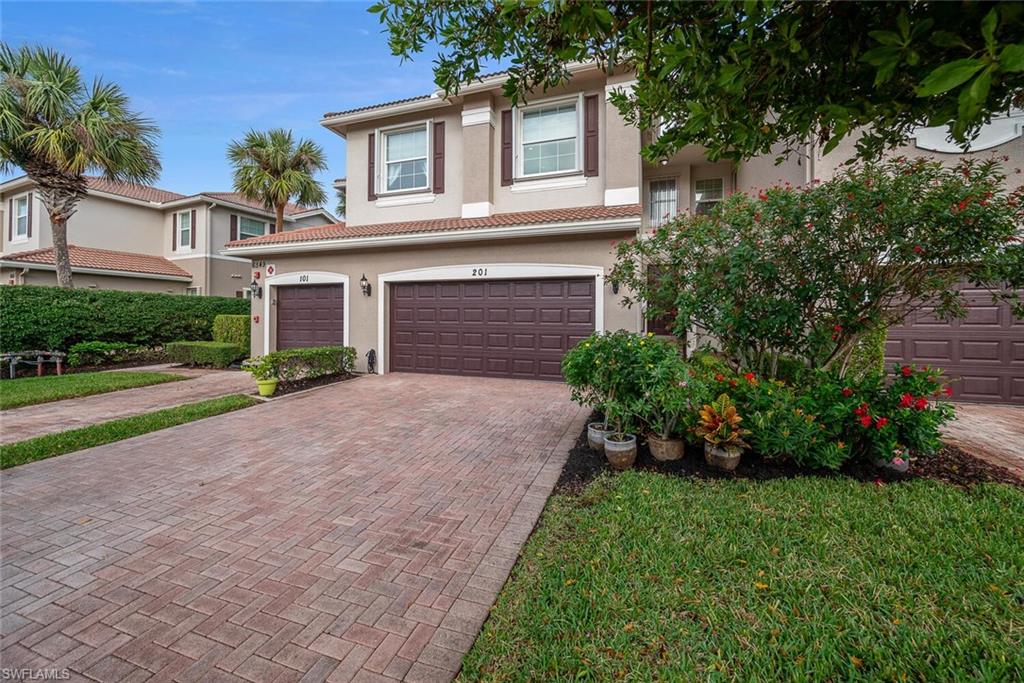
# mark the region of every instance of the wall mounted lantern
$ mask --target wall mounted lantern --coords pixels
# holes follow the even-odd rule
[[[372,289],[371,285],[364,273],[359,281],[359,285],[363,294],[368,297],[371,295]]]

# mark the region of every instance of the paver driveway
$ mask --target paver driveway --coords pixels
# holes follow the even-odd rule
[[[75,674],[103,681],[247,679],[253,681],[381,679],[444,680],[452,678],[538,516],[586,414],[569,402],[567,388],[556,383],[413,375],[370,377],[118,443],[7,470],[1,474],[3,667],[68,668]]]

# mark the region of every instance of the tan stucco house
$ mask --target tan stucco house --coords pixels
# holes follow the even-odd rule
[[[347,140],[347,174],[335,184],[347,188],[347,222],[231,241],[222,254],[253,259],[253,277],[262,284],[262,297],[252,301],[253,354],[295,346],[346,344],[356,347],[364,371],[372,349],[378,372],[404,371],[560,379],[559,362],[566,349],[594,330],[652,330],[639,309],[622,306],[623,295],[604,280],[614,261],[612,243],[641,234],[677,211],[705,211],[732,191],[749,191],[786,182],[798,185],[830,176],[849,155],[849,147],[825,157],[812,145],[779,166],[771,155],[740,164],[708,162],[703,149],[692,145],[655,165],[643,161],[639,152],[647,134],[625,123],[607,97],[616,89],[630,87],[631,75],[610,75],[592,66],[579,66],[570,83],[515,108],[502,95],[503,73],[485,77],[449,98],[440,93],[324,115],[322,124]],[[1023,355],[976,363],[956,350],[972,348],[964,324],[944,325],[944,349],[911,340],[891,352],[966,368],[963,395],[982,400],[1024,400]],[[1010,168],[1024,163],[1019,115],[975,147],[1011,156]],[[941,147],[945,136],[924,130],[905,152],[958,158]],[[1012,324],[1005,310],[983,333],[986,344],[1011,348]]]
[[[249,259],[219,254],[222,245],[229,240],[273,233],[274,214],[232,192],[207,192],[188,196],[144,185],[132,185],[89,176],[87,196],[80,201],[76,212],[68,221],[68,241],[73,273],[77,287],[225,296],[246,296],[250,278]],[[0,285],[56,285],[51,225],[30,178],[23,176],[0,184]],[[285,217],[285,230],[289,230],[336,220],[329,211],[288,205]]]

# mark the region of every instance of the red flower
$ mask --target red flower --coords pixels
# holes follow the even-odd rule
[[[725,380],[724,376],[720,373],[715,374],[715,380],[720,382]]]
[[[860,422],[864,427],[868,427],[872,424],[872,419],[869,415],[865,415],[860,418]]]
[[[880,430],[888,423],[888,419],[884,417],[878,417],[875,423],[876,428]]]
[[[734,379],[733,379],[729,381],[730,386],[734,387],[738,386],[738,382]]]
[[[947,397],[951,397],[953,393],[953,389],[949,386],[945,386],[943,390],[943,391]]]
[[[913,248],[914,253],[919,254],[923,253],[923,248],[919,245],[915,245]]]
[[[903,376],[908,377],[912,375],[913,371],[911,367],[906,365],[901,368],[901,372]]]
[[[765,200],[769,197],[763,192],[760,192],[758,196],[759,200]]]
[[[833,330],[836,332],[840,332],[842,329],[841,325],[837,324],[833,325]]]
[[[743,376],[747,381],[752,383],[754,381],[755,377],[754,373],[750,372],[746,372]]]
[[[853,395],[853,390],[847,387],[848,388],[843,388],[841,394],[845,397],[849,397]]]
[[[928,407],[928,403],[926,397],[919,397],[915,402],[914,407],[918,410],[923,410]]]
[[[853,411],[855,415],[861,416],[863,415],[867,415],[869,407],[867,403],[861,403],[860,406]]]
[[[901,396],[900,406],[906,408],[910,407],[913,404],[914,400],[913,396],[909,393],[906,393]]]

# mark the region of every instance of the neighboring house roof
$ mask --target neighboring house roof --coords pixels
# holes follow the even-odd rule
[[[73,270],[90,270],[113,271],[139,275],[160,276],[164,278],[192,280],[191,274],[165,258],[151,255],[68,245],[70,259]],[[0,262],[7,264],[20,264],[27,267],[38,266],[55,267],[54,247],[15,253],[0,257]]]
[[[341,223],[300,229],[229,242],[227,248],[347,239],[364,237],[381,237],[406,234],[418,234],[556,223],[564,223],[638,217],[642,214],[640,204],[619,206],[594,206],[507,213],[477,218],[448,218],[414,221],[371,224],[352,226]]]
[[[86,178],[89,189],[139,200],[158,204],[184,198],[185,195],[150,186],[114,181],[102,177],[88,176]]]
[[[261,203],[248,200],[239,193],[235,192],[204,192],[197,196],[211,197],[223,201],[239,204],[239,205],[263,211],[269,211]],[[285,215],[290,215],[322,210],[322,207],[306,207],[292,203],[288,203],[285,208]]]
[[[429,94],[421,95],[394,100],[388,102],[372,104],[345,110],[325,113],[322,118],[331,118],[359,112],[382,108],[395,105],[431,99],[437,96],[433,93]]]

